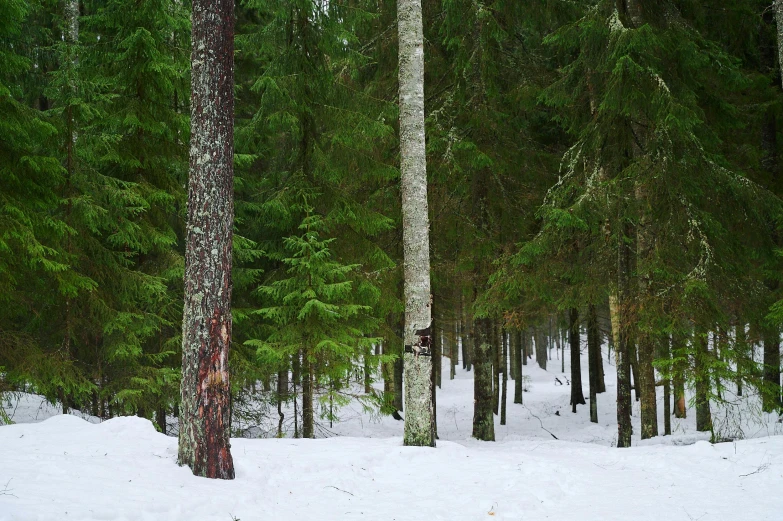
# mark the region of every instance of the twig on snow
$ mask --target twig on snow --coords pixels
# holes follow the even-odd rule
[[[350,492],[347,491],[339,488],[338,487],[329,485],[323,488],[333,488],[339,491],[343,492],[352,496],[355,497],[355,495]]]
[[[555,440],[560,440],[554,434],[543,426],[543,423],[541,419],[530,411],[531,410],[527,407],[528,406],[523,404],[523,406],[527,409],[531,416],[532,416],[538,420],[540,424],[541,428],[551,435]]]
[[[7,482],[2,490],[0,490],[0,496],[8,496],[17,497],[17,496],[11,493],[13,489],[9,489],[9,485],[12,479],[11,477]]]

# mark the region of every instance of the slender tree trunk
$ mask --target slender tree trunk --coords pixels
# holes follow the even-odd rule
[[[747,364],[748,350],[745,326],[744,322],[740,322],[735,327],[735,338],[737,355],[736,370],[736,380],[737,396],[743,396],[743,377],[745,365]]]
[[[710,431],[712,427],[709,397],[709,389],[711,384],[711,380],[708,368],[708,360],[709,356],[707,337],[707,332],[696,331],[694,340],[696,347],[694,359],[695,388],[696,425],[698,431]]]
[[[398,0],[400,140],[403,229],[405,313],[404,345],[413,345],[420,341],[416,331],[431,328],[431,307],[428,212],[424,112],[424,47],[421,0]],[[404,444],[415,446],[435,446],[434,410],[429,389],[433,367],[432,357],[406,352],[404,356],[405,401],[406,407]]]
[[[474,355],[474,411],[472,436],[477,439],[485,441],[495,441],[494,426],[494,419],[492,407],[492,395],[491,330],[490,319],[482,318],[475,321],[473,329],[476,336]]]
[[[514,403],[521,404],[523,403],[523,355],[525,339],[524,333],[520,330],[512,333],[512,338],[515,338],[513,351],[513,355],[515,359],[515,364],[517,368],[516,377],[514,381],[515,388],[514,391]]]
[[[663,380],[664,394],[664,410],[663,414],[664,418],[664,435],[671,435],[671,379],[667,377]],[[671,354],[670,337],[666,336],[661,344],[661,357],[665,360],[667,364],[671,364]],[[669,369],[667,373],[672,373]]]
[[[502,345],[502,360],[501,364],[502,374],[502,384],[500,400],[501,401],[500,408],[500,425],[506,425],[507,401],[508,375],[508,344],[504,341]],[[500,337],[504,340],[505,333]]]
[[[194,0],[192,5],[191,134],[187,232],[185,262],[185,303],[183,313],[182,370],[178,464],[190,466],[194,474],[211,478],[234,479],[234,470],[230,447],[230,393],[228,361],[232,327],[231,310],[231,283],[233,216],[233,153],[234,79],[233,70],[234,2],[229,0]]]
[[[763,374],[764,388],[762,394],[762,410],[765,412],[773,412],[781,407],[781,389],[780,380],[781,376],[780,335],[779,329],[775,326],[770,327],[765,327],[763,331]]]
[[[450,347],[450,372],[449,379],[454,381],[456,374],[456,369],[458,362],[459,352],[460,332],[459,334],[460,326],[458,320],[454,325],[454,331],[455,335],[449,345]]]
[[[589,380],[590,406],[590,421],[594,423],[598,423],[597,410],[597,395],[599,388],[599,381],[601,377],[599,366],[601,363],[601,357],[600,334],[596,308],[594,304],[589,304],[588,309],[587,334],[588,346]]]
[[[783,0],[774,0],[774,6],[776,22],[777,45],[778,57],[778,64],[783,64]],[[783,88],[783,74],[780,74],[781,85]]]
[[[632,430],[631,421],[630,356],[630,322],[632,318],[631,275],[631,258],[632,252],[626,237],[632,232],[631,228],[627,223],[623,223],[623,235],[620,239],[618,247],[618,291],[616,309],[617,339],[615,346],[615,353],[617,372],[617,409],[618,437],[617,446],[622,448],[631,446],[631,440]]]
[[[580,349],[579,326],[579,314],[577,308],[572,308],[569,312],[569,337],[570,359],[571,381],[571,398],[570,403],[572,406],[572,412],[577,413],[577,404],[585,404],[581,379],[581,364]]]
[[[472,370],[472,365],[474,345],[474,335],[475,335],[473,318],[469,308],[469,306],[464,305],[464,296],[461,301],[464,312],[462,324],[463,328],[461,332],[462,336],[463,369],[468,372]]]
[[[500,379],[501,367],[500,360],[502,356],[502,331],[498,320],[493,320],[493,337],[492,341],[494,345],[492,354],[493,362],[493,410],[495,415],[499,415],[500,391]]]
[[[561,349],[561,373],[565,374],[565,355],[564,351],[566,342],[564,340],[562,333],[562,331],[558,329],[557,333],[556,334],[559,342],[562,348]]]
[[[314,419],[313,396],[313,367],[310,359],[309,348],[304,348],[302,355],[302,438],[314,438]]]
[[[526,329],[521,332],[521,344],[522,366],[527,365],[529,354],[530,356],[530,349],[532,344],[532,340],[528,329]],[[520,366],[520,374],[522,374],[523,370]]]
[[[363,373],[364,393],[368,395],[372,393],[372,370],[371,357],[369,353],[364,355]]]
[[[398,356],[394,363],[393,370],[394,400],[394,406],[399,411],[403,411],[403,386],[404,364],[402,353],[398,350],[397,352]]]
[[[674,405],[674,416],[677,418],[686,418],[687,414],[685,391],[685,375],[687,367],[686,356],[684,353],[685,341],[681,335],[677,334],[672,334],[672,354],[674,359],[673,364],[673,382]]]
[[[282,404],[287,398],[289,390],[288,387],[288,367],[278,372],[277,381],[277,410],[279,419],[278,424],[278,430],[277,437],[280,438],[283,434],[283,428],[284,414],[282,410]]]
[[[441,376],[442,370],[443,337],[442,328],[437,328],[437,337],[433,338],[432,355],[433,373],[435,385],[439,388],[441,388],[442,384]],[[434,328],[432,333],[435,333]]]
[[[710,413],[710,406],[709,393],[711,380],[710,379],[708,359],[710,355],[707,345],[707,333],[699,331],[695,333],[696,352],[694,356],[694,363],[693,370],[695,374],[696,382],[696,431],[707,431],[712,430],[712,416]]]
[[[294,438],[300,438],[301,436],[299,425],[298,396],[298,387],[300,383],[301,369],[301,352],[298,352],[293,355],[292,366],[293,401],[294,409]]]

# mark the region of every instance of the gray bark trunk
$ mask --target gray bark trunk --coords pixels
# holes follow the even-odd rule
[[[414,331],[430,327],[431,321],[430,265],[429,258],[429,226],[425,145],[424,106],[424,65],[423,32],[421,0],[398,0],[400,137],[401,159],[401,183],[403,226],[405,317],[404,345],[413,345],[419,340]],[[431,357],[404,353],[405,403],[406,410],[404,444],[416,446],[435,446],[434,411],[429,389],[433,367]]]
[[[233,209],[233,68],[234,2],[230,0],[194,0],[192,17],[191,134],[189,187],[182,344],[183,364],[181,391],[179,445],[179,464],[190,466],[194,474],[211,478],[234,479],[234,470],[230,447],[230,394],[228,361],[232,327],[231,310],[231,289]]]

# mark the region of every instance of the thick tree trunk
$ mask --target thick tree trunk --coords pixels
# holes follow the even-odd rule
[[[600,334],[596,308],[594,304],[588,305],[587,329],[588,351],[589,374],[590,412],[590,421],[594,423],[598,423],[597,412],[597,394],[599,391],[599,382],[602,376],[600,370],[601,358]]]
[[[404,266],[405,320],[404,345],[415,345],[419,340],[416,331],[431,327],[431,307],[428,212],[424,112],[424,48],[421,0],[398,0],[400,139]],[[435,446],[434,411],[429,390],[433,366],[431,357],[405,352],[404,357],[405,401],[406,407],[404,444],[415,446]]]
[[[495,441],[494,426],[494,419],[492,407],[492,370],[491,355],[492,351],[491,340],[491,327],[489,319],[483,318],[475,321],[473,329],[475,336],[474,363],[474,411],[472,436],[478,440],[489,441]]]
[[[161,406],[157,408],[156,413],[156,422],[162,434],[167,434],[166,408]]]
[[[694,335],[695,349],[694,361],[695,387],[696,427],[698,431],[710,431],[712,427],[709,397],[709,392],[711,380],[708,368],[709,366],[709,356],[707,336],[706,332],[697,331]]]
[[[581,366],[579,328],[579,314],[577,308],[572,308],[569,312],[569,337],[570,359],[571,381],[571,396],[570,403],[572,406],[572,412],[576,413],[578,404],[584,404],[586,403],[584,398],[581,379]]]
[[[535,344],[535,353],[536,361],[541,369],[547,370],[547,356],[545,336],[545,331],[543,326],[538,326],[534,328]]]
[[[228,361],[232,327],[231,310],[231,283],[233,216],[233,151],[234,79],[233,70],[234,2],[229,0],[194,0],[192,18],[191,97],[191,134],[187,232],[185,262],[185,301],[183,313],[182,370],[178,464],[190,466],[194,474],[211,478],[234,479],[234,470],[230,447],[230,394]]]

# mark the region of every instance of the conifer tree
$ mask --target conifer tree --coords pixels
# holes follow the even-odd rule
[[[316,215],[305,216],[300,228],[301,235],[287,238],[285,244],[287,256],[282,260],[286,267],[286,276],[258,288],[259,295],[268,306],[252,313],[266,320],[266,338],[250,340],[246,344],[257,348],[259,359],[279,361],[302,352],[302,380],[303,438],[315,438],[315,419],[314,398],[317,390],[326,387],[328,393],[321,398],[338,407],[346,403],[333,384],[345,381],[355,365],[369,357],[372,344],[380,339],[368,336],[377,326],[377,321],[372,318],[370,306],[354,303],[361,298],[349,277],[361,265],[343,265],[333,259],[330,246],[336,239],[321,239],[320,234],[324,226],[323,217]],[[334,415],[334,408],[329,408],[328,413]]]

